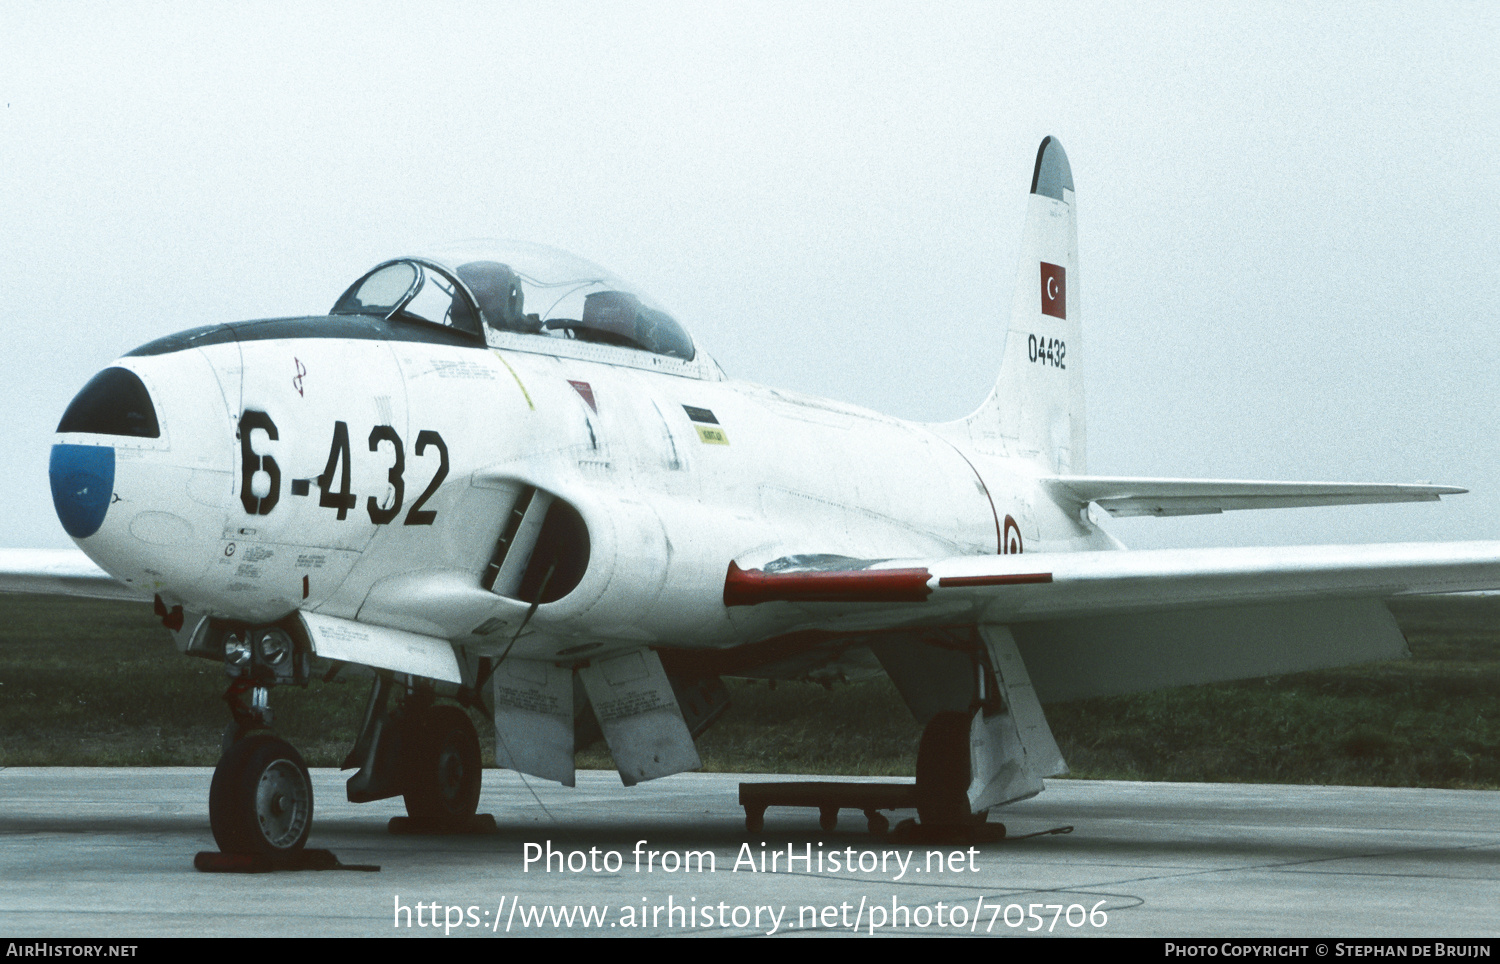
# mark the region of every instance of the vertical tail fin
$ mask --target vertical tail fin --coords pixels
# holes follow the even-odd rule
[[[1082,474],[1085,470],[1085,403],[1081,367],[1075,195],[1071,171],[1065,152],[1053,137],[1041,142],[1034,169],[1010,319],[996,386],[984,403],[957,426],[978,448],[998,454],[1032,458],[1058,474]]]

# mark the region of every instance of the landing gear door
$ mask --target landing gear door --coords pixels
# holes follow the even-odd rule
[[[981,625],[979,631],[1001,700],[985,702],[999,705],[997,710],[983,709],[973,718],[970,743],[971,783],[968,793],[971,807],[975,812],[1038,794],[1043,788],[1042,777],[1067,774],[1067,766],[1050,730],[1010,630],[1004,626]]]
[[[702,764],[669,680],[655,651],[644,648],[618,656],[599,660],[578,671],[622,780],[626,786],[684,771],[700,769]]]
[[[571,787],[575,786],[573,676],[571,669],[540,660],[506,658],[491,676],[495,726],[497,735],[496,755],[498,765]]]

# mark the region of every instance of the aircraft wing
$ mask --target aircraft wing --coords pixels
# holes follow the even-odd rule
[[[1458,592],[1500,588],[1500,542],[1359,545],[1100,551],[872,561],[847,560],[842,567],[826,556],[792,557],[820,560],[815,566],[769,564],[764,570],[744,570],[731,563],[725,586],[725,604],[730,607],[782,602],[806,606],[810,615],[833,603],[837,620],[849,617],[851,605],[882,610],[878,620],[888,625],[930,625],[923,608],[941,610],[942,618],[974,623],[1007,623],[1131,612],[1288,601]]]
[[[0,551],[0,592],[74,596],[88,598],[133,601],[149,601],[151,594],[128,586],[116,580],[92,562],[80,550],[4,549]]]
[[[1059,501],[1080,506],[1095,502],[1112,516],[1170,516],[1219,513],[1231,510],[1426,501],[1436,501],[1442,496],[1466,493],[1464,488],[1421,484],[1337,483],[1139,478],[1099,476],[1048,476],[1040,480]]]
[[[1009,627],[1039,700],[1048,702],[1287,673],[1401,658],[1409,654],[1404,637],[1383,600],[1393,596],[1500,588],[1500,542],[1045,553],[854,563],[840,568],[828,557],[791,557],[757,570],[728,569],[724,598],[728,607],[771,605],[787,607],[779,621],[787,633],[818,629],[866,639],[882,661],[932,658],[930,648],[915,658],[896,630],[921,627]],[[793,560],[817,560],[820,565],[798,567]]]

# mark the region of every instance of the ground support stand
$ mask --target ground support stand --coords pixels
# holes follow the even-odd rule
[[[889,821],[879,810],[916,809],[917,803],[916,786],[907,783],[786,782],[770,783],[740,783],[739,802],[745,809],[746,830],[751,833],[758,833],[763,829],[765,809],[772,806],[817,808],[820,813],[820,827],[826,832],[832,832],[836,826],[840,809],[855,809],[864,812],[869,832],[883,835],[889,828]]]

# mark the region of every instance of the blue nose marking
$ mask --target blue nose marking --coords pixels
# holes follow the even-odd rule
[[[97,532],[103,522],[112,498],[115,469],[115,452],[113,447],[57,444],[52,447],[49,469],[50,481],[55,510],[66,532],[74,538],[85,538]]]

